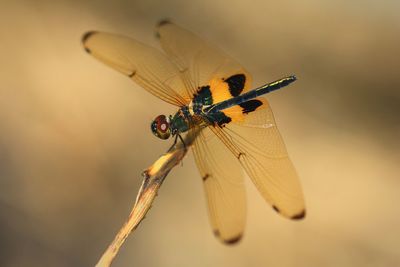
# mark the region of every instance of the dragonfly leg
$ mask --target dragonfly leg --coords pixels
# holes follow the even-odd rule
[[[175,137],[174,141],[170,148],[169,147],[168,152],[170,152],[175,146],[177,144],[177,140],[180,135],[178,134],[176,134]]]
[[[187,150],[187,146],[186,146],[185,142],[180,134],[177,134],[177,135],[181,141],[184,147],[185,151]]]
[[[175,138],[173,144],[171,146],[168,150],[169,153],[176,145],[178,140],[178,138],[179,138],[183,145],[185,150],[187,150],[187,147],[182,137],[178,132],[175,136]]]
[[[187,151],[187,147],[181,135],[179,134],[177,134],[177,135],[181,141],[184,147],[185,153]],[[181,160],[181,166],[183,166],[183,160]]]

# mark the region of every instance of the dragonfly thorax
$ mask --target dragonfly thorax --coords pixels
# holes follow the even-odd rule
[[[183,133],[189,130],[190,122],[194,122],[195,120],[194,118],[201,115],[202,111],[203,105],[199,104],[190,105],[181,107],[176,114],[168,117],[164,115],[159,115],[152,121],[151,126],[152,133],[156,136],[161,139],[168,139],[171,135],[174,136],[179,133]]]

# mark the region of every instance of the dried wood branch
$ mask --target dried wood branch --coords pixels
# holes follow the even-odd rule
[[[157,194],[158,190],[166,177],[173,167],[179,164],[186,154],[190,145],[192,145],[194,138],[197,136],[198,132],[193,131],[185,137],[184,141],[185,145],[181,142],[180,142],[175,146],[171,148],[168,152],[164,154],[142,173],[143,181],[138,193],[135,203],[127,220],[100,259],[96,265],[99,267],[109,267],[116,256],[120,248],[128,236],[139,224],[144,218],[151,206]]]

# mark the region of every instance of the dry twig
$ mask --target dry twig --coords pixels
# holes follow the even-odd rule
[[[157,195],[158,190],[166,177],[173,167],[180,163],[186,154],[189,146],[191,145],[197,133],[193,133],[186,136],[184,140],[186,146],[184,146],[182,142],[180,142],[166,153],[163,155],[142,173],[144,179],[140,189],[139,190],[135,203],[127,220],[100,259],[96,266],[100,267],[105,267],[110,266],[113,260],[116,256],[120,248],[128,236],[139,224],[144,218],[146,214],[151,207],[152,203]]]

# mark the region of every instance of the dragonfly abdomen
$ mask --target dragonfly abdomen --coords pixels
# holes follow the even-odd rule
[[[207,110],[220,111],[229,108],[233,106],[242,104],[257,97],[261,96],[268,93],[279,89],[286,86],[295,81],[296,81],[296,77],[294,76],[289,76],[284,78],[283,78],[250,91],[233,98],[223,101],[214,105],[210,106]]]
[[[289,76],[265,85],[240,95],[212,105],[203,105],[205,100],[212,99],[211,95],[206,95],[210,88],[206,86],[201,88],[198,95],[195,97],[190,105],[182,107],[178,113],[172,118],[172,125],[175,130],[179,132],[185,132],[189,130],[191,124],[199,123],[199,120],[194,119],[195,117],[199,118],[203,118],[204,121],[210,124],[215,124],[221,126],[231,122],[232,118],[223,111],[236,106],[241,106],[241,114],[247,114],[254,111],[258,108],[263,105],[262,101],[255,98],[279,89],[288,85],[296,80],[296,76]]]

